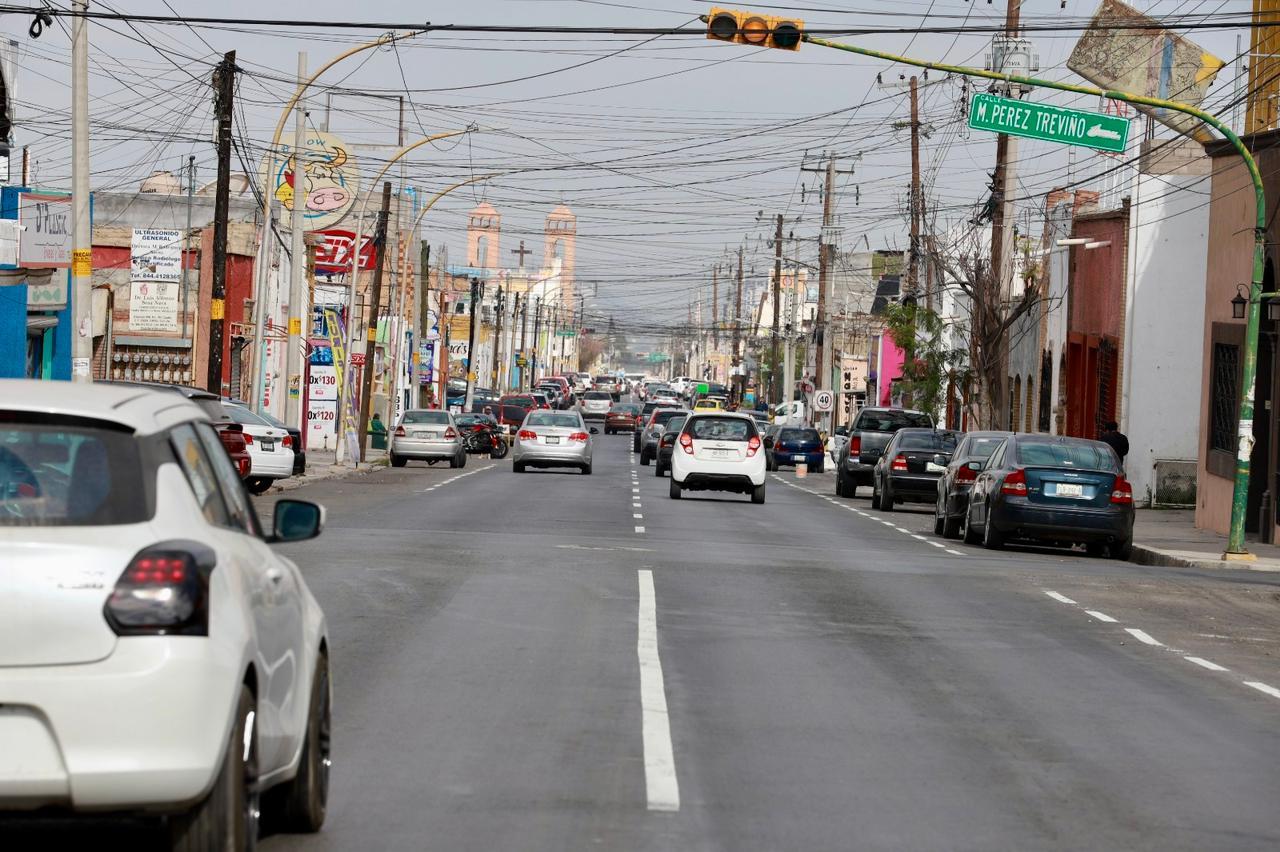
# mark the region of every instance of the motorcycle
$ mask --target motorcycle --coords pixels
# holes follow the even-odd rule
[[[464,446],[468,454],[487,454],[496,459],[502,459],[507,455],[509,448],[506,440],[499,427],[492,425],[479,425],[466,435]]]

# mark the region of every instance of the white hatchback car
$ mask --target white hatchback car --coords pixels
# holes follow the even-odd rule
[[[747,415],[726,412],[694,413],[686,419],[672,452],[670,494],[671,499],[679,499],[684,490],[703,490],[736,492],[750,495],[753,503],[765,503],[766,454],[754,419]]]
[[[0,691],[0,811],[45,809],[162,816],[175,850],[252,850],[262,813],[287,830],[317,831],[325,819],[330,763],[330,685],[325,617],[294,563],[274,553],[269,544],[314,538],[323,524],[323,508],[300,500],[278,501],[271,530],[265,532],[231,461],[202,410],[168,391],[62,382],[5,380],[0,382]]]

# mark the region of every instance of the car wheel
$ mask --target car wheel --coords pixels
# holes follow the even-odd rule
[[[405,458],[392,453],[389,456],[391,466],[397,468],[402,468],[406,466],[408,460]]]
[[[649,462],[649,457],[646,450],[642,450],[640,456],[640,464],[643,466],[648,466]]]
[[[872,485],[871,506],[874,509],[880,509],[880,493],[875,480],[873,479]]]
[[[592,463],[587,463],[581,467],[581,471],[583,475],[591,475],[592,471]]]
[[[301,833],[315,833],[322,827],[326,816],[329,785],[331,729],[331,695],[327,655],[321,654],[317,660],[303,749],[297,774],[294,779],[280,785],[268,793],[269,805],[266,812],[274,816],[283,831]]]
[[[270,479],[255,477],[246,481],[246,487],[253,495],[260,495],[269,490],[272,481]]]
[[[670,498],[677,500],[681,498],[682,494],[682,487],[673,477],[670,483],[669,494]]]
[[[655,463],[655,477],[660,478],[664,476],[665,470],[660,460]]]
[[[967,544],[977,544],[980,540],[977,532],[973,527],[970,517],[971,511],[971,507],[966,510],[962,519],[961,534],[963,542]]]
[[[960,530],[961,519],[953,517],[946,513],[945,502],[943,503],[943,522],[942,536],[947,539],[954,539],[959,536]]]
[[[524,473],[526,469],[525,463],[515,462],[513,465],[513,471],[516,473]]]
[[[1005,542],[1004,536],[995,526],[992,522],[990,516],[990,509],[988,506],[988,515],[986,523],[984,527],[982,544],[985,548],[995,550],[1002,549]]]
[[[813,471],[814,472],[820,474],[824,473],[825,469],[825,459],[820,459],[817,463]]]
[[[236,711],[236,720],[232,727],[220,769],[212,789],[204,799],[187,812],[169,819],[170,847],[177,852],[205,852],[209,850],[224,850],[238,852],[251,852],[257,846],[260,807],[257,776],[258,742],[254,696],[246,685],[242,685]]]
[[[888,512],[894,511],[894,498],[887,481],[880,493],[880,507],[881,511]]]
[[[941,499],[935,505],[934,530],[934,534],[941,536],[943,533],[945,525],[945,514],[943,513]]]
[[[1132,539],[1128,539],[1121,542],[1112,543],[1110,547],[1110,557],[1115,560],[1128,561],[1132,554]]]
[[[846,497],[851,496],[847,492],[844,476],[840,471],[837,470],[835,492],[837,497]]]
[[[765,484],[762,483],[752,489],[751,496],[751,500],[753,504],[765,504]]]

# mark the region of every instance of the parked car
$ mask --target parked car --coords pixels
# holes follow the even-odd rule
[[[539,385],[552,384],[558,386],[561,392],[561,408],[566,409],[576,404],[577,400],[572,386],[568,379],[561,376],[552,376],[540,380]]]
[[[616,403],[609,409],[605,419],[605,434],[611,434],[622,431],[629,432],[635,432],[639,429],[640,413],[643,407],[637,403]]]
[[[612,394],[606,391],[594,390],[585,392],[582,396],[579,405],[580,410],[584,419],[592,419],[605,420],[613,404],[614,398]]]
[[[278,500],[266,531],[203,408],[167,393],[116,384],[0,380],[0,446],[9,487],[0,487],[0,672],[0,810],[56,810],[72,817],[106,812],[167,815],[165,847],[183,850],[252,848],[262,816],[291,831],[316,832],[325,821],[330,761],[330,689],[326,619],[295,564],[274,551],[270,545],[314,538],[323,527],[323,507],[299,500]]]
[[[965,434],[954,451],[945,471],[938,479],[935,512],[935,533],[946,538],[958,538],[961,523],[968,506],[971,487],[987,459],[1005,438],[1011,437],[1013,433],[997,431],[980,431]]]
[[[136,382],[113,381],[96,383],[152,391],[166,391],[178,393],[201,409],[209,419],[221,442],[243,480],[250,476],[252,464],[242,427],[230,416],[218,395],[203,389],[180,385]]]
[[[668,421],[677,416],[689,415],[689,411],[677,408],[660,408],[654,410],[640,434],[641,442],[639,462],[643,466],[647,466],[652,459],[656,458],[657,445]]]
[[[669,494],[672,499],[680,499],[685,490],[711,490],[750,494],[753,504],[765,503],[765,455],[755,420],[742,414],[723,413],[689,414],[677,439],[677,446],[671,457],[671,480]]]
[[[1123,475],[1120,460],[1109,446],[1099,441],[1028,433],[1006,438],[995,450],[975,479],[962,525],[962,535],[966,543],[982,542],[988,548],[999,548],[1012,539],[1065,545],[1084,543],[1090,555],[1101,556],[1108,551],[1113,558],[1127,560],[1131,552],[1134,511],[1132,488]]]
[[[464,405],[467,391],[467,382],[462,379],[451,379],[447,381],[446,392],[446,405],[451,411],[456,407],[460,409]]]
[[[807,465],[811,472],[820,473],[824,471],[825,456],[821,437],[817,429],[803,427],[783,426],[771,435],[765,434],[764,443],[768,470],[777,471],[782,466],[795,466],[802,463]]]
[[[390,462],[393,467],[404,467],[409,460],[424,460],[431,463],[448,459],[451,468],[460,468],[465,466],[467,458],[461,435],[451,412],[437,409],[411,409],[406,411],[393,433],[390,446]]]
[[[303,475],[305,471],[305,451],[302,444],[302,434],[300,429],[290,427],[268,412],[265,410],[254,413],[270,425],[288,432],[291,439],[291,446],[294,455],[292,475]],[[231,403],[252,410],[251,406],[246,400],[223,398],[223,403]]]
[[[686,419],[686,415],[681,415],[672,418],[667,422],[658,443],[655,460],[655,476],[660,478],[670,470],[672,454],[680,432]]]
[[[933,428],[934,424],[932,417],[927,413],[897,408],[867,407],[860,411],[849,432],[849,439],[841,451],[836,473],[836,495],[844,497],[854,497],[858,486],[872,486],[874,467],[895,432],[904,427]]]
[[[897,431],[886,446],[873,471],[873,486],[872,507],[888,512],[893,510],[896,503],[911,502],[935,502],[938,480],[944,472],[959,439],[959,432],[921,428],[905,428]]]
[[[262,494],[277,480],[292,476],[294,465],[293,439],[286,429],[274,427],[266,420],[243,406],[224,401],[224,408],[242,428],[251,464],[250,475],[245,481],[247,487],[253,494]]]
[[[575,467],[588,476],[592,471],[592,435],[598,432],[593,426],[589,431],[578,410],[560,412],[535,410],[530,412],[518,431],[512,449],[513,470],[517,473],[524,473],[527,467]]]
[[[472,405],[469,413],[485,413],[496,414],[499,403],[500,396],[495,392],[488,388],[477,387],[472,390]]]

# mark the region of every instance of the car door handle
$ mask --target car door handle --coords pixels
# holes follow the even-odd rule
[[[285,574],[283,570],[278,568],[271,568],[266,573],[266,577],[272,584],[277,586],[281,584],[284,578]]]

